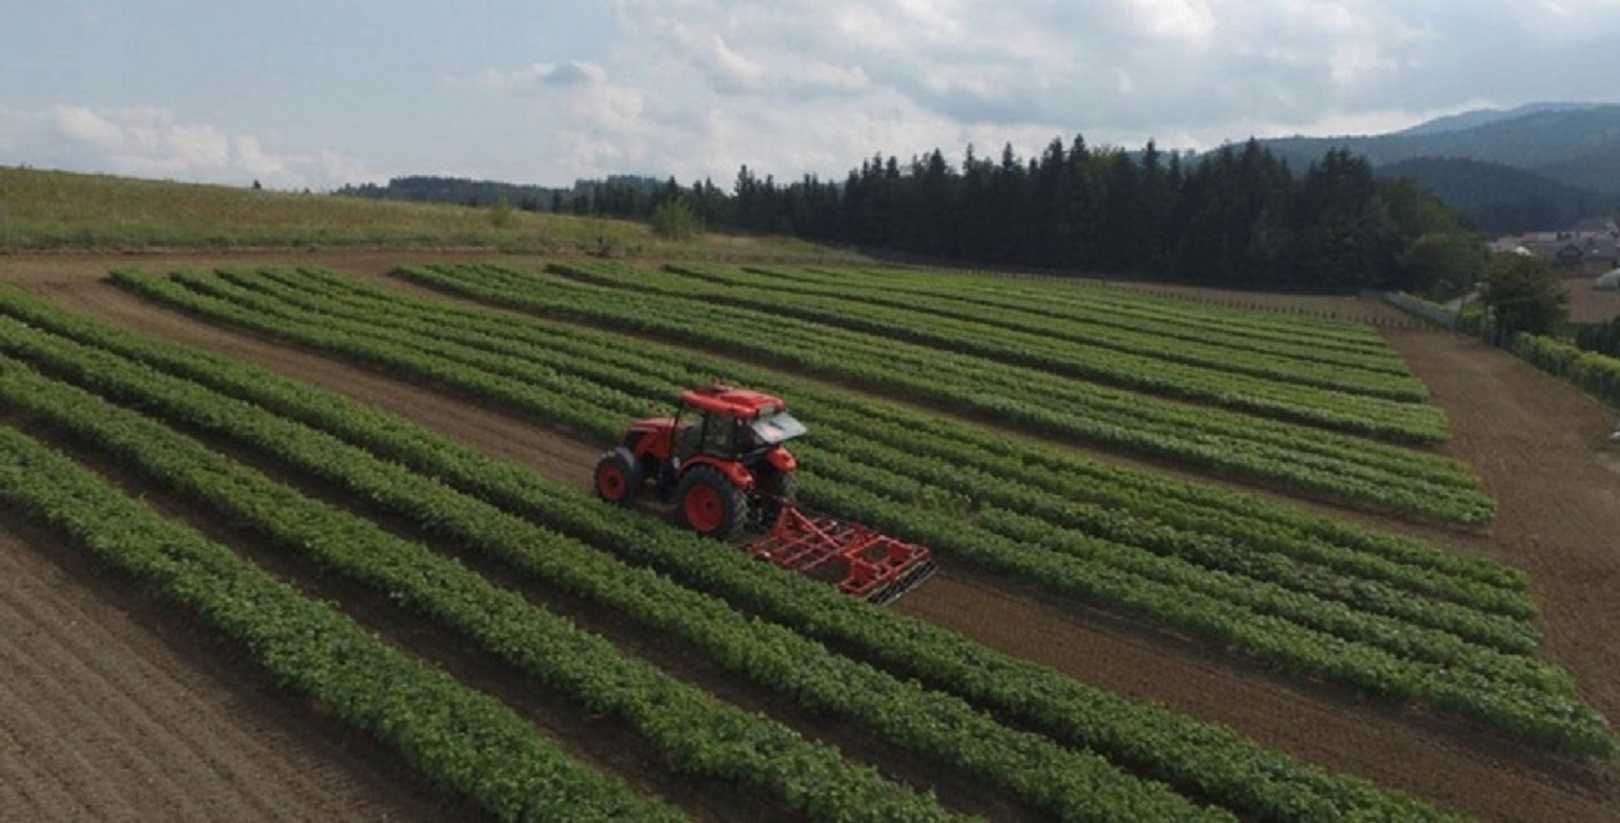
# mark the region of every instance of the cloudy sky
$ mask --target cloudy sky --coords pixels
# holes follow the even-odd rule
[[[740,163],[787,178],[809,172],[839,176],[877,149],[905,156],[939,146],[955,159],[969,141],[992,153],[1009,140],[1023,154],[1079,131],[1092,143],[1202,148],[1252,135],[1367,133],[1403,127],[1438,114],[1541,100],[1620,100],[1620,0],[993,0],[824,0],[817,2],[474,0],[289,0],[249,3],[226,0],[0,0],[0,163],[195,180],[321,188],[409,173],[440,173],[559,185],[580,177],[627,171],[731,182]]]

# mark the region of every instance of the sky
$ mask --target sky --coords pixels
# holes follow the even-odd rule
[[[0,0],[0,163],[184,180],[321,189],[409,174],[443,174],[553,185],[617,172],[731,184],[741,163],[784,180],[810,173],[838,178],[876,151],[907,157],[939,147],[955,162],[970,142],[985,156],[1009,142],[1024,156],[1081,132],[1091,144],[1203,149],[1254,135],[1377,133],[1457,111],[1545,100],[1620,100],[1620,0],[993,0],[838,0],[746,3],[717,0],[391,0],[236,2],[232,0]]]

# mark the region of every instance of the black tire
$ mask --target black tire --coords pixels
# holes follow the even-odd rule
[[[706,464],[690,468],[681,479],[675,495],[676,515],[685,526],[705,536],[727,539],[735,535],[748,520],[749,504],[747,495],[716,469]],[[700,499],[695,507],[689,507],[689,496],[700,495],[706,498],[711,493],[713,499]]]
[[[773,529],[784,508],[796,500],[797,479],[795,473],[784,473],[771,468],[762,472],[757,485],[757,500],[753,508],[755,530],[764,532]]]
[[[628,505],[634,502],[642,487],[644,478],[641,462],[626,448],[621,446],[603,453],[599,458],[593,477],[593,485],[598,496],[606,502],[622,505]],[[612,479],[615,472],[619,480]]]

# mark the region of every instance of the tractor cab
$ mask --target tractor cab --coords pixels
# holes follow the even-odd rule
[[[841,591],[876,603],[888,602],[925,581],[935,568],[928,548],[902,541],[855,523],[801,512],[795,501],[797,460],[782,444],[807,432],[777,396],[718,384],[681,393],[674,416],[642,420],[629,426],[621,445],[602,454],[596,467],[594,489],[603,500],[622,505],[633,503],[649,484],[660,502],[673,503],[676,519],[701,535],[725,539],[749,530],[758,536],[745,547],[750,555],[790,570],[835,581]]]
[[[718,385],[682,392],[675,416],[643,420],[631,425],[621,446],[600,457],[595,480],[598,494],[611,502],[630,502],[649,481],[658,500],[675,502],[687,525],[706,535],[727,537],[749,526],[769,527],[793,494],[796,459],[782,444],[807,432],[807,428],[789,413],[784,402],[775,395]]]

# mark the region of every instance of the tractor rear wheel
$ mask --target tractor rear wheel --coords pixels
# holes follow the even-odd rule
[[[642,467],[639,460],[628,449],[621,446],[603,453],[599,458],[594,475],[595,490],[600,498],[613,504],[627,505],[633,502],[643,483]]]
[[[677,511],[684,525],[703,535],[723,539],[731,537],[747,521],[749,508],[747,495],[718,471],[706,464],[690,468],[682,479],[676,493]]]

